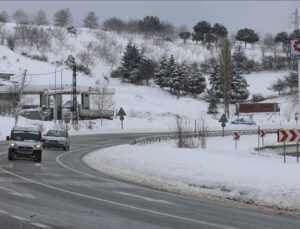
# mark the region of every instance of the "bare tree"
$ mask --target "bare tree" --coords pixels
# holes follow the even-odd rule
[[[201,114],[198,120],[198,124],[197,128],[198,134],[198,138],[200,143],[200,147],[203,149],[205,149],[207,145],[207,140],[209,128],[208,129],[207,121],[204,115],[202,114]]]
[[[47,18],[46,14],[44,10],[41,9],[33,15],[33,23],[36,25],[48,25],[49,23],[48,19]]]
[[[16,28],[16,36],[19,42],[17,43],[21,44],[22,49],[23,51],[24,46],[27,44],[29,36],[30,28],[29,26],[25,25],[20,25],[20,26]]]
[[[4,45],[4,42],[9,34],[10,34],[8,29],[5,27],[3,23],[0,23],[0,44],[3,45]]]
[[[98,20],[97,16],[96,16],[94,11],[90,11],[84,19],[83,21],[84,23],[84,27],[92,29],[97,29],[98,27]]]
[[[266,49],[273,52],[274,57],[278,56],[277,55],[277,49],[276,44],[274,40],[275,40],[275,37],[271,34],[266,34],[263,40],[263,42],[262,46],[265,46]]]
[[[140,20],[132,19],[130,19],[126,24],[127,31],[130,33],[136,33],[140,34],[141,30],[140,29]]]
[[[64,8],[66,9],[62,9],[58,11],[54,14],[54,25],[57,26],[61,27],[65,27],[69,26],[72,22],[72,16],[71,12],[69,8]]]
[[[233,75],[232,71],[231,52],[231,46],[230,42],[227,38],[223,38],[221,41],[221,51],[220,56],[221,78],[221,85],[223,90],[224,102],[224,113],[228,118],[229,116],[229,95],[231,88],[231,84]]]
[[[114,17],[108,19],[103,22],[103,29],[106,30],[119,32],[123,30],[125,27],[125,23],[121,19]]]
[[[191,124],[190,126],[190,120],[180,115],[176,115],[175,117],[176,121],[175,126],[175,130],[174,130],[176,137],[176,142],[177,148],[196,148],[197,146],[197,145],[191,135],[189,135],[187,134],[192,132]]]
[[[86,47],[86,49],[78,53],[77,56],[83,65],[84,65],[88,68],[90,67],[88,66],[94,65],[95,61],[95,57],[94,44],[91,42],[90,41]]]
[[[13,51],[14,51],[16,44],[16,38],[15,34],[9,34],[6,38],[7,42],[7,46]]]
[[[17,9],[19,10],[16,10],[12,16],[12,17],[17,25],[18,28],[19,24],[29,24],[29,16],[21,9]]]
[[[5,22],[9,22],[9,16],[6,11],[2,11],[0,14],[0,22],[7,23]]]
[[[55,28],[52,30],[52,34],[54,38],[58,43],[59,47],[59,51],[61,51],[63,46],[65,45],[66,39],[66,32],[67,31],[63,30],[57,28]]]
[[[96,107],[102,114],[107,110],[112,109],[115,103],[115,102],[112,94],[111,94],[106,86],[102,87],[101,88],[99,82],[96,82],[97,85],[96,90],[96,94],[91,97],[91,99],[93,103]],[[101,127],[103,123],[103,118],[101,115]]]

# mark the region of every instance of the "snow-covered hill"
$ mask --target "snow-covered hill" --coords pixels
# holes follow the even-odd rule
[[[123,83],[118,79],[109,77],[111,69],[118,65],[121,59],[124,48],[129,41],[133,42],[141,48],[147,56],[151,57],[157,60],[163,55],[174,55],[177,61],[186,61],[199,63],[214,55],[218,55],[217,52],[212,53],[202,46],[191,41],[184,45],[182,40],[176,40],[173,42],[167,42],[157,38],[145,39],[137,35],[127,34],[120,34],[109,32],[84,29],[77,29],[76,35],[63,32],[64,39],[51,38],[51,47],[38,50],[34,47],[30,47],[26,45],[17,44],[14,52],[5,46],[0,45],[0,72],[12,73],[16,75],[11,79],[21,82],[25,68],[27,71],[25,84],[47,85],[57,83],[58,88],[60,84],[72,84],[72,71],[63,63],[69,55],[78,56],[82,50],[85,50],[88,44],[98,45],[97,47],[108,48],[108,55],[114,55],[114,61],[109,62],[105,57],[96,55],[93,61],[95,63],[90,65],[92,76],[88,76],[78,71],[77,78],[77,85],[94,86],[96,81],[100,81],[100,84],[105,85],[116,90],[114,98],[116,103],[114,108],[117,112],[122,106],[127,114],[124,124],[125,129],[121,131],[167,131],[174,128],[174,115],[183,115],[189,119],[193,123],[201,114],[205,115],[210,128],[220,128],[218,117],[214,118],[206,114],[207,108],[207,104],[204,100],[187,97],[178,98],[160,89],[156,85],[146,86],[140,86]],[[276,95],[275,93],[267,89],[273,81],[287,74],[287,72],[262,72],[258,73],[252,73],[245,76],[248,82],[250,94],[254,94],[260,93],[265,96]],[[113,132],[120,131],[120,122],[117,118],[111,121],[105,121],[103,127],[96,121],[92,130],[86,128],[87,124],[82,121],[80,133],[85,132]],[[270,114],[265,117],[258,116],[253,118],[263,125],[272,125],[276,122],[281,124],[287,122],[284,111],[282,109],[282,115],[269,119]],[[246,50],[247,55],[253,59],[258,60],[261,54],[258,47],[250,48],[250,45]],[[33,55],[46,56],[48,60],[47,62],[40,61],[24,56],[24,52],[28,55]],[[288,105],[287,101],[292,101],[289,97],[272,100],[281,102],[283,108]],[[12,30],[15,25],[9,23],[5,25],[8,30]],[[53,125],[52,123],[44,123],[45,127]],[[71,129],[71,133],[77,133],[79,132]],[[1,136],[2,140],[5,134],[4,131]],[[49,28],[55,30],[54,26]],[[65,98],[67,101],[71,98]],[[219,111],[222,112],[222,106]],[[289,111],[291,114],[295,111]],[[234,118],[233,113],[231,118]]]

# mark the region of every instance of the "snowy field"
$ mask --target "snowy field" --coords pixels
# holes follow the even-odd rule
[[[287,162],[283,164],[283,156],[274,153],[270,151],[258,152],[254,150],[258,143],[257,136],[241,136],[240,141],[237,142],[237,150],[235,150],[235,143],[232,136],[226,137],[214,137],[208,138],[208,142],[207,149],[180,149],[176,148],[174,142],[167,142],[142,146],[122,145],[104,149],[92,153],[82,158],[85,162],[95,169],[115,177],[151,187],[157,189],[195,197],[212,196],[241,201],[242,202],[266,206],[278,209],[293,210],[300,210],[300,164],[296,164],[296,157],[287,157]],[[264,144],[271,145],[276,142],[277,135],[273,134],[269,134],[264,138]]]

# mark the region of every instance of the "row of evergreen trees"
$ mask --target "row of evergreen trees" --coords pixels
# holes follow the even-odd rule
[[[130,43],[126,46],[120,66],[110,74],[113,77],[120,77],[123,81],[136,84],[140,84],[146,81],[148,85],[149,79],[154,79],[154,83],[163,89],[168,89],[179,96],[183,94],[188,94],[196,96],[206,92],[206,97],[209,104],[209,113],[217,113],[217,105],[224,97],[223,90],[223,85],[221,73],[221,69],[219,61],[213,62],[212,71],[209,75],[209,88],[208,90],[206,80],[198,66],[194,65],[180,64],[176,62],[175,58],[172,56],[168,58],[164,56],[159,63],[157,63],[145,57],[141,51],[134,44]],[[249,96],[248,85],[246,79],[242,76],[242,72],[240,64],[238,61],[233,61],[231,88],[229,92],[229,99],[230,103],[240,102],[246,100]]]
[[[218,113],[217,108],[217,104],[224,98],[223,81],[221,74],[221,67],[219,63],[217,63],[214,67],[212,74],[209,77],[209,83],[210,87],[207,91],[207,95],[206,97],[209,104],[208,111],[208,113],[213,114],[214,114]],[[234,66],[232,70],[232,76],[230,89],[228,93],[229,93],[229,102],[233,104],[239,102],[245,101],[249,96],[249,92],[247,89],[248,85],[246,79],[242,76],[242,72],[238,65],[234,63]]]
[[[163,57],[158,67],[155,72],[155,77],[154,82],[162,88],[170,88],[171,91],[175,91],[178,96],[183,92],[195,96],[205,91],[206,87],[206,82],[204,77],[200,71],[197,67],[193,68],[184,64],[180,65],[175,62],[175,57],[171,56],[168,61],[166,57]]]

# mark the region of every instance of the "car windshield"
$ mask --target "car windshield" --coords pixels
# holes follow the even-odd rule
[[[40,139],[40,134],[39,132],[31,131],[18,131],[16,130],[12,132],[11,140],[12,138],[12,140],[21,141],[39,141]]]
[[[66,133],[65,131],[57,130],[50,130],[44,135],[46,136],[61,137],[66,137]]]

